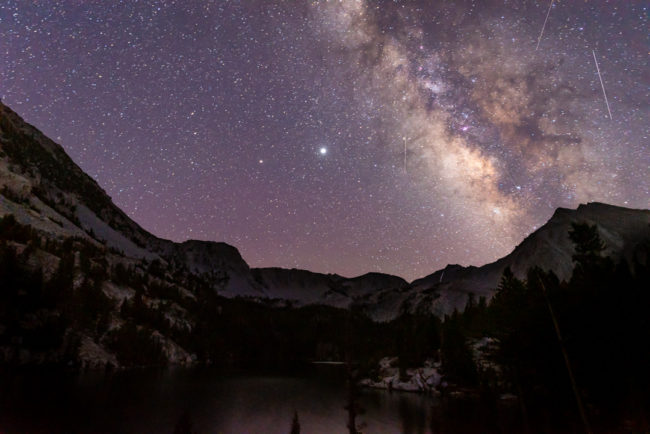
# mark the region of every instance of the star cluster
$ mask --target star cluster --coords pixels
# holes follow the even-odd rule
[[[306,2],[163,0],[156,1],[6,0],[0,6],[0,98],[57,142],[104,187],[119,207],[155,235],[179,241],[191,238],[224,241],[237,246],[251,266],[296,267],[351,276],[374,270],[415,279],[451,263],[479,265],[505,255],[529,233],[548,220],[554,209],[596,200],[640,209],[650,207],[648,9],[644,1],[553,1],[510,0],[460,1],[340,0]],[[608,113],[593,55],[598,61],[612,114]],[[540,40],[540,32],[548,11],[548,20]]]

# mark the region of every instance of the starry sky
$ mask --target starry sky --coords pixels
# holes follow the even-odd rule
[[[236,246],[251,266],[296,267],[351,276],[377,270],[411,279],[424,276],[450,263],[481,265],[508,254],[525,236],[547,221],[557,207],[574,207],[595,200],[636,208],[650,207],[649,88],[648,4],[642,1],[376,0],[296,1],[128,0],[1,0],[0,9],[0,99],[57,142],[90,174],[125,212],[153,234],[174,240],[197,239],[224,241]],[[598,62],[607,99],[603,95],[594,56]]]

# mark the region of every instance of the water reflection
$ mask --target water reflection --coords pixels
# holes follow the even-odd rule
[[[0,433],[40,432],[57,433],[172,433],[183,413],[188,415],[194,430],[199,433],[289,433],[294,412],[298,412],[302,433],[346,433],[345,383],[342,371],[326,367],[292,376],[264,375],[227,375],[211,369],[174,369],[162,371],[139,370],[109,374],[85,374],[77,376],[48,372],[0,376]],[[416,394],[364,389],[359,402],[365,410],[358,420],[364,424],[363,433],[423,433],[462,432],[457,430],[445,431],[445,424],[438,423],[443,415],[435,398]],[[471,418],[464,414],[463,419],[470,421],[468,432],[476,432],[477,425],[471,426]]]

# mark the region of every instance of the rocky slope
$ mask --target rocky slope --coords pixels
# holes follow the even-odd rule
[[[191,363],[195,357],[176,343],[202,324],[197,317],[213,294],[229,298],[243,298],[276,307],[322,305],[345,309],[355,306],[376,321],[389,321],[404,312],[444,314],[463,308],[469,296],[490,298],[505,268],[509,267],[521,278],[532,265],[555,271],[562,280],[571,273],[573,247],[567,235],[573,221],[596,224],[611,257],[631,259],[639,253],[638,247],[650,239],[650,211],[629,209],[598,203],[583,204],[576,210],[558,209],[550,221],[528,237],[507,256],[493,263],[478,267],[449,266],[410,284],[398,277],[373,272],[353,278],[293,269],[267,268],[251,269],[235,248],[224,243],[192,240],[176,243],[156,237],[142,228],[115,205],[103,189],[68,157],[62,148],[0,102],[0,211],[1,253],[15,262],[37,293],[45,288],[55,288],[59,293],[46,303],[34,303],[25,314],[36,330],[65,317],[68,322],[61,339],[72,340],[83,364],[120,363],[117,356],[121,340],[139,340],[146,346],[152,342],[161,348],[167,360],[178,363]],[[22,323],[3,348],[2,335],[8,328],[0,323],[0,350],[5,351],[4,358],[33,359],[41,356],[16,353],[16,342],[23,342],[25,329]],[[71,302],[94,303],[97,319],[82,317],[65,306]],[[6,268],[5,275],[17,288],[24,283],[14,281],[18,273]],[[11,296],[22,303],[25,291],[20,290]],[[146,339],[142,338],[142,317],[147,325]],[[73,339],[69,335],[69,330],[77,330]],[[30,275],[41,276],[33,283]],[[213,299],[210,309],[218,308]]]
[[[401,278],[379,274],[369,274],[352,279],[297,270],[251,269],[235,248],[224,243],[192,240],[176,243],[156,237],[142,228],[117,207],[103,189],[68,157],[62,148],[0,102],[0,284],[0,359],[20,363],[33,363],[75,360],[83,365],[117,365],[146,363],[160,352],[171,363],[191,363],[197,358],[178,343],[192,342],[191,334],[206,318],[197,317],[212,309],[210,324],[217,322],[221,307],[213,297],[243,298],[277,306],[319,304],[348,308],[357,298],[379,289],[407,285]],[[130,348],[141,346],[149,359],[136,353],[129,354]],[[43,341],[29,337],[46,336],[49,329],[57,331]],[[202,331],[204,337],[213,332]]]
[[[242,296],[269,299],[286,299],[296,304],[321,303],[346,307],[357,297],[374,290],[407,284],[401,278],[374,273],[352,279],[297,270],[265,269],[251,270],[235,247],[219,242],[191,240],[181,243],[176,243],[156,237],[142,228],[115,205],[103,189],[68,157],[61,146],[52,141],[6,106],[0,103],[0,187],[3,193],[0,205],[0,214],[13,214],[20,223],[27,224],[54,237],[76,236],[121,252],[127,257],[136,259],[161,260],[165,264],[171,262],[184,266],[192,273],[209,276],[225,285],[219,285],[222,295],[230,297]]]
[[[428,276],[414,281],[400,292],[390,291],[378,291],[367,301],[375,304],[374,308],[376,318],[384,311],[383,318],[390,318],[391,313],[405,310],[427,312],[442,315],[450,313],[455,309],[462,310],[471,294],[476,298],[485,297],[489,300],[497,287],[504,269],[508,266],[518,278],[524,278],[529,267],[537,266],[545,270],[552,270],[562,280],[568,279],[573,269],[572,258],[574,247],[568,236],[572,223],[587,223],[598,227],[599,234],[607,247],[604,254],[618,261],[624,258],[630,263],[635,259],[646,265],[648,258],[643,256],[647,250],[643,248],[650,240],[650,210],[636,210],[600,203],[590,203],[580,206],[575,210],[559,208],[548,222],[530,235],[508,255],[494,262],[480,267],[451,265]]]

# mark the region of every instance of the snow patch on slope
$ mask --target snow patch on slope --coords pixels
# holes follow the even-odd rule
[[[112,247],[123,252],[126,256],[134,258],[144,258],[149,260],[157,258],[157,255],[136,245],[135,243],[111,227],[83,204],[79,203],[76,207],[76,215],[80,222],[83,229],[88,232],[92,231],[97,239],[105,241],[108,247]]]

